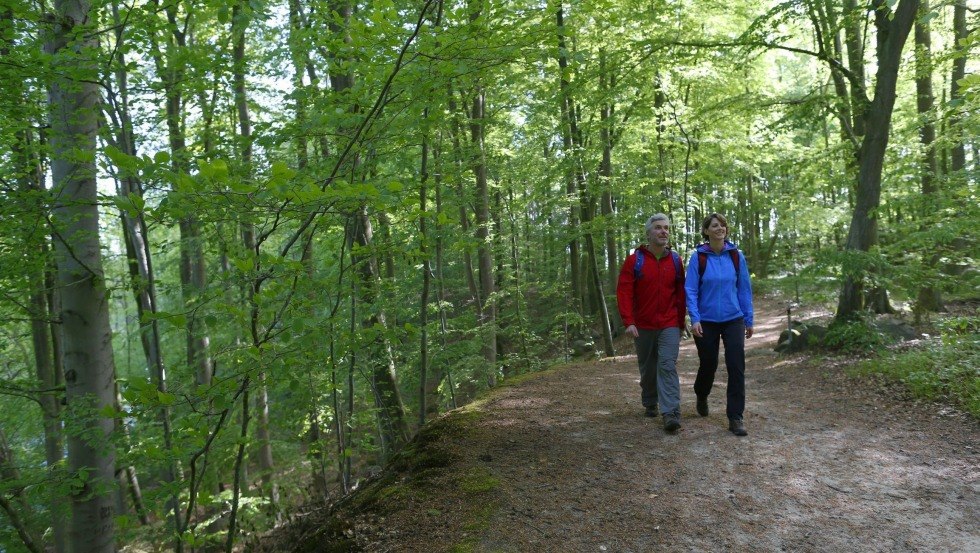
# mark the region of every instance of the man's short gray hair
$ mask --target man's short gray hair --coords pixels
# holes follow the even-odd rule
[[[652,231],[653,225],[656,221],[665,221],[670,222],[669,216],[663,213],[658,213],[651,216],[646,222],[645,227],[646,234],[648,237],[651,231]]]

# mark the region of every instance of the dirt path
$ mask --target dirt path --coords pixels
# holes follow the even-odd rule
[[[609,552],[687,551],[980,551],[980,425],[959,415],[934,413],[935,407],[911,404],[840,376],[841,369],[800,357],[781,357],[771,351],[782,324],[774,308],[757,314],[756,336],[747,342],[747,438],[729,434],[724,413],[725,373],[722,367],[709,402],[712,415],[703,419],[695,413],[692,386],[698,363],[692,340],[683,341],[679,365],[682,389],[682,429],[675,436],[664,433],[661,420],[642,417],[635,357],[580,363],[541,375],[493,394],[491,399],[476,408],[479,431],[439,438],[452,441],[454,461],[450,467],[430,471],[425,487],[444,486],[441,492],[390,494],[399,505],[360,519],[356,526],[357,541],[368,551]],[[450,492],[473,482],[472,474],[482,474],[490,484],[462,496]]]

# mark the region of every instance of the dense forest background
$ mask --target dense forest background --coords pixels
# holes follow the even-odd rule
[[[965,0],[790,0],[785,2],[688,0],[245,1],[233,0],[0,0],[0,509],[0,551],[103,552],[136,542],[179,552],[208,546],[227,550],[279,521],[292,505],[342,494],[381,466],[426,420],[507,379],[584,350],[614,354],[616,276],[629,249],[642,241],[645,217],[662,210],[674,217],[673,245],[686,258],[697,243],[699,221],[710,211],[725,212],[761,291],[781,291],[794,300],[833,307],[845,342],[873,314],[897,309],[925,321],[951,300],[976,298],[980,76],[976,72],[977,6]]]

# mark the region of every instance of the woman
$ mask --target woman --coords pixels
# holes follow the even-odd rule
[[[692,255],[688,266],[685,286],[687,307],[692,324],[691,329],[697,347],[700,363],[694,387],[697,398],[697,413],[703,417],[709,413],[707,398],[711,391],[718,363],[720,341],[724,343],[726,368],[728,373],[727,406],[726,411],[729,421],[729,430],[737,436],[747,435],[743,420],[745,397],[744,373],[745,369],[744,340],[753,335],[753,312],[751,282],[744,255],[727,239],[729,230],[726,218],[719,213],[711,213],[702,223],[701,235],[707,242],[698,246]]]

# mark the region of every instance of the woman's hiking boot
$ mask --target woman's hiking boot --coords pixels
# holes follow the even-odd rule
[[[696,406],[697,413],[702,417],[707,417],[709,414],[709,409],[707,400],[707,396],[698,396]]]
[[[742,419],[729,419],[729,430],[737,436],[746,436],[747,432]]]

